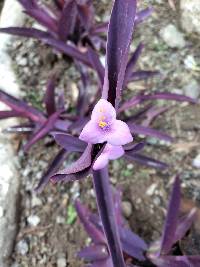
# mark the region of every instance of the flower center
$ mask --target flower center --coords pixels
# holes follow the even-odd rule
[[[99,121],[99,125],[98,123],[99,127],[103,128],[109,125],[107,123],[103,121]]]

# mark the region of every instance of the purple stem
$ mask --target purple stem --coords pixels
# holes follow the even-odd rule
[[[109,250],[113,263],[113,267],[125,267],[125,265],[122,252],[118,229],[117,227],[113,201],[111,187],[109,181],[108,171],[107,167],[105,168],[97,171],[93,171],[93,181],[94,187],[96,194],[96,198],[98,209],[103,226],[104,232],[106,237]]]

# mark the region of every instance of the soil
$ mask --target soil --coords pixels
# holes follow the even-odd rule
[[[169,168],[163,172],[121,159],[110,164],[110,175],[112,184],[123,187],[123,201],[129,201],[131,208],[131,214],[127,219],[129,226],[149,243],[156,239],[160,236],[173,176],[180,173],[183,192],[183,211],[185,212],[200,204],[200,170],[192,167],[192,161],[196,155],[200,153],[200,138],[199,134],[200,126],[200,106],[196,105],[168,103],[159,100],[159,105],[173,106],[153,123],[152,127],[166,132],[175,138],[175,142],[170,145],[151,138],[147,138],[146,154],[169,164]],[[59,266],[79,267],[84,265],[76,256],[77,251],[90,241],[76,218],[69,222],[69,212],[73,206],[73,201],[77,197],[90,206],[92,210],[96,209],[94,194],[90,177],[81,181],[57,186],[49,184],[41,194],[36,196],[33,189],[41,177],[49,162],[56,154],[58,147],[49,146],[49,137],[34,146],[27,156],[19,149],[21,182],[18,224],[19,228],[11,260],[12,267],[51,267],[58,266],[62,259],[66,264]],[[159,35],[160,29],[170,23],[175,24],[180,30],[179,19],[179,11],[173,11],[167,1],[151,1],[141,1],[144,8],[150,2],[155,10],[151,18],[136,29],[132,48],[141,41],[146,45],[139,63],[139,68],[161,71],[162,77],[154,78],[147,82],[138,82],[130,85],[126,97],[133,94],[133,90],[139,91],[145,86],[151,91],[157,90],[161,91],[182,92],[182,88],[191,80],[195,79],[200,82],[197,72],[185,68],[184,61],[187,55],[192,55],[200,62],[199,45],[198,40],[185,36],[187,44],[183,49],[172,49],[166,45]],[[43,97],[46,80],[53,69],[59,69],[62,78],[59,82],[58,88],[66,88],[66,107],[73,109],[73,104],[77,95],[77,88],[76,84],[80,78],[72,64],[68,63],[58,54],[53,54],[51,49],[36,41],[23,39],[16,39],[11,48],[13,62],[25,99],[42,109],[41,101]],[[104,0],[100,5],[98,1],[94,2],[98,12],[98,20],[107,19],[110,11],[109,1]],[[41,220],[37,225],[30,225],[30,215],[34,215]],[[187,252],[192,244],[185,242],[184,248]],[[192,252],[198,250],[199,244],[194,242]],[[19,139],[19,148],[24,142],[24,135]],[[196,226],[193,231],[200,231]],[[73,94],[69,93],[73,87]],[[194,240],[199,236],[195,235]]]

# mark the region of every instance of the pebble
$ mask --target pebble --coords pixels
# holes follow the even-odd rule
[[[67,258],[58,258],[57,261],[57,267],[66,267],[67,266],[66,259]]]
[[[181,23],[184,30],[188,33],[196,33],[200,35],[200,5],[198,0],[181,0],[180,3],[181,19]]]
[[[146,193],[148,196],[152,196],[154,194],[157,187],[157,185],[158,184],[154,183],[147,189]]]
[[[17,62],[19,66],[26,66],[28,63],[28,61],[26,57],[21,57],[23,58],[19,58]]]
[[[122,204],[122,211],[125,217],[128,218],[131,216],[132,212],[132,204],[128,201],[123,201]]]
[[[40,222],[40,218],[36,215],[31,215],[27,218],[27,222],[28,222],[30,226],[37,226]]]
[[[200,154],[198,154],[194,159],[192,163],[193,166],[197,168],[200,168]]]
[[[31,206],[34,207],[41,206],[42,204],[42,202],[40,198],[39,198],[35,195],[33,195],[31,202]]]
[[[28,252],[29,248],[27,242],[24,240],[20,240],[17,244],[17,252],[22,255],[26,255]]]
[[[186,96],[196,99],[200,96],[200,83],[199,85],[197,81],[193,79],[193,80],[190,81],[183,89]]]
[[[168,24],[168,25],[160,30],[160,35],[161,37],[168,46],[172,48],[183,48],[185,45],[185,41],[182,33],[178,31],[178,30],[175,25],[171,24]]]

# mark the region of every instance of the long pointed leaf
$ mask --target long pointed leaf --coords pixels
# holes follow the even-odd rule
[[[65,160],[67,158],[68,154],[65,149],[61,149],[49,165],[48,169],[44,174],[40,180],[39,183],[35,189],[36,192],[39,193],[41,192],[48,183],[50,181],[50,177],[56,172],[58,171],[58,170],[61,166]]]
[[[174,238],[176,231],[178,220],[179,211],[180,207],[181,195],[180,185],[180,181],[178,176],[176,176],[173,186],[169,203],[167,215],[165,222],[165,224],[162,235],[160,251],[160,255],[163,254],[167,254],[170,250],[173,244]]]
[[[68,1],[66,1],[62,10],[61,16],[59,20],[58,28],[58,32],[60,37],[62,41],[66,41],[68,36],[69,35],[73,33],[74,31],[75,26],[77,17],[77,6],[76,1],[72,0]]]
[[[82,204],[81,203],[80,201],[76,200],[75,205],[76,210],[81,222],[83,225],[85,229],[85,230],[92,239],[92,240],[95,244],[99,244],[99,243],[105,246],[106,244],[106,240],[103,233],[91,222],[90,217],[90,213],[86,207]]]
[[[45,96],[44,101],[46,108],[47,113],[49,116],[56,112],[55,95],[55,76],[53,75],[54,76],[50,77],[47,83]]]
[[[157,92],[150,94],[145,94],[147,95],[141,94],[133,97],[133,98],[126,102],[120,107],[119,112],[121,112],[128,109],[133,107],[143,102],[143,101],[152,100],[172,100],[182,102],[184,102],[197,103],[197,100],[194,99],[186,96],[173,93],[170,93]]]
[[[133,154],[127,151],[124,156],[127,159],[131,161],[134,161],[140,164],[146,165],[146,166],[155,168],[163,170],[161,169],[164,169],[168,167],[168,165],[167,164],[158,160],[156,160],[145,155],[144,155],[137,153],[133,153]]]
[[[139,58],[139,57],[141,54],[144,47],[145,46],[141,43],[140,43],[133,54],[132,55],[128,62],[125,73],[124,84],[125,85],[126,85],[130,78],[133,71],[133,69],[135,66]]]
[[[196,208],[193,208],[190,212],[189,214],[188,214],[180,221],[179,222],[176,229],[175,235],[173,241],[174,245],[177,241],[180,241],[185,236],[187,232],[191,227],[196,217],[197,213],[197,212]]]
[[[78,137],[75,137],[69,134],[57,132],[53,132],[51,133],[58,144],[67,151],[79,152],[83,152],[86,148],[87,144],[79,139]]]
[[[0,101],[4,103],[10,107],[10,108],[18,113],[21,113],[22,116],[25,117],[29,118],[34,121],[39,122],[44,122],[46,118],[44,116],[41,112],[27,104],[26,102],[18,99],[12,96],[1,90],[0,91]]]
[[[131,133],[136,134],[142,134],[142,135],[155,137],[159,139],[164,140],[168,142],[172,142],[173,140],[174,139],[167,134],[161,132],[157,130],[153,129],[149,127],[147,127],[140,125],[132,123],[128,123],[128,125],[130,129]]]
[[[24,151],[26,151],[27,152],[33,144],[34,144],[48,134],[54,127],[55,123],[57,120],[60,114],[60,112],[56,112],[48,118],[44,124],[37,130],[26,144],[24,147]]]
[[[1,28],[0,31],[2,33],[6,33],[19,36],[35,38],[41,40],[42,42],[51,46],[57,50],[69,56],[81,61],[82,62],[90,67],[91,67],[91,63],[89,62],[87,52],[84,53],[79,51],[77,48],[62,41],[55,39],[49,34],[43,31],[36,29],[32,28],[18,27],[10,27],[8,28]]]
[[[103,91],[103,97],[108,99],[114,106],[118,106],[118,103],[120,99],[124,78],[128,57],[129,48],[132,36],[135,18],[136,12],[136,0],[115,0],[113,8],[109,25],[108,33],[107,52],[106,69],[106,73]]]

